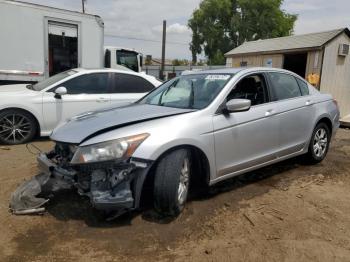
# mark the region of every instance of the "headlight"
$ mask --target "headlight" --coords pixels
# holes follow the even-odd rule
[[[91,145],[87,146],[78,147],[71,161],[72,164],[78,164],[89,163],[121,159],[125,159],[129,157],[134,153],[137,147],[150,135],[146,133],[133,136],[122,138],[115,140],[105,142]]]

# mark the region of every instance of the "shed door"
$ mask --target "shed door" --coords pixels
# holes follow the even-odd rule
[[[69,69],[78,67],[78,26],[73,24],[61,23],[53,21],[48,21],[48,60],[49,76],[65,71]]]

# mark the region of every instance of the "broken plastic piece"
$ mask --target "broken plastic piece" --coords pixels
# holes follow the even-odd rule
[[[21,215],[24,214],[30,214],[41,213],[45,210],[41,207],[50,200],[48,199],[37,197],[42,191],[42,185],[46,184],[50,178],[49,174],[42,173],[38,175],[20,185],[11,196],[10,205],[10,209],[13,214]]]
[[[48,202],[50,197],[53,196],[53,193],[62,190],[72,189],[72,182],[64,180],[49,173],[40,173],[29,180],[20,185],[12,195],[10,202],[10,209],[12,213],[18,215],[43,213],[45,210],[44,205]]]

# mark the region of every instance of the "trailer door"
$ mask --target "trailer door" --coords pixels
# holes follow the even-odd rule
[[[48,21],[48,68],[49,76],[74,68],[78,68],[78,26],[74,24],[63,23],[54,21]]]

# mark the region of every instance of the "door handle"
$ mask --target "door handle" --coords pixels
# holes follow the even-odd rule
[[[313,105],[313,102],[311,100],[307,100],[305,104],[307,105],[305,106],[309,106]]]
[[[103,102],[107,102],[110,100],[106,98],[99,98],[95,101],[100,102],[102,103]]]
[[[268,110],[265,112],[265,117],[269,117],[275,114],[275,111],[272,109]]]

